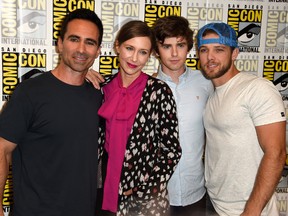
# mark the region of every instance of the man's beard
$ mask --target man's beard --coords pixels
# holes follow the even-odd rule
[[[218,72],[214,73],[209,73],[211,74],[205,73],[207,72],[203,69],[201,69],[202,73],[203,73],[204,77],[210,80],[222,77],[231,67],[232,63],[232,60],[230,59],[228,63],[221,68],[220,69]]]

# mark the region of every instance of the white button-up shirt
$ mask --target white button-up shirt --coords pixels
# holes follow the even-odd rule
[[[203,113],[206,102],[209,96],[214,90],[212,83],[204,77],[200,71],[192,71],[190,68],[186,67],[186,71],[179,77],[179,83],[177,84],[173,82],[171,78],[162,71],[161,66],[159,66],[157,77],[167,83],[173,92],[177,106],[177,110],[179,126],[179,130],[180,144],[182,148],[182,156],[173,175],[169,181],[168,186],[169,200],[171,205],[176,206],[184,206],[189,205],[198,201],[205,195],[204,178],[204,168],[202,159],[204,148],[205,136],[203,122]]]

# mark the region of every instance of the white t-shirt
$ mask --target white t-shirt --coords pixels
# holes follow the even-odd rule
[[[189,205],[198,201],[202,198],[206,191],[204,185],[204,167],[202,158],[204,149],[205,135],[203,121],[203,113],[208,97],[214,90],[212,82],[203,77],[201,72],[197,70],[193,71],[189,68],[186,67],[186,71],[179,77],[179,83],[175,84],[172,79],[161,71],[161,67],[159,67],[157,78],[158,78],[166,82],[172,90],[177,106],[177,113],[179,125],[179,134],[180,144],[182,148],[182,155],[176,169],[168,183],[168,192],[170,204],[176,206],[184,206]]]
[[[279,93],[275,86],[269,80],[245,73],[239,73],[222,86],[217,87],[215,91],[208,100],[204,116],[204,123],[207,136],[205,158],[205,177],[207,190],[217,213],[223,215],[235,216],[241,214],[252,190],[257,172],[263,153],[258,142],[255,126],[258,126],[281,121],[286,121],[283,102]],[[270,213],[269,216],[273,216],[278,213]],[[276,206],[271,203],[271,206]]]

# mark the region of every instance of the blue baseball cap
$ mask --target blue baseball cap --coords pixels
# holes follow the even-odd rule
[[[227,24],[222,22],[218,22],[220,23],[211,23],[207,24],[201,28],[198,32],[197,37],[197,42],[198,48],[205,44],[217,43],[237,48],[238,46],[238,42],[236,33],[234,29]],[[218,34],[219,38],[203,39],[203,33],[207,30],[211,30]]]

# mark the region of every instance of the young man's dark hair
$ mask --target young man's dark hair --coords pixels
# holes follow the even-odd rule
[[[156,39],[156,41],[160,43],[161,44],[163,44],[166,38],[173,37],[183,37],[186,39],[188,47],[188,51],[192,50],[193,44],[193,31],[190,29],[188,20],[183,17],[179,16],[167,16],[156,21],[153,27],[153,31],[155,35]],[[156,46],[155,50],[157,54],[158,52],[158,47]]]
[[[60,38],[63,40],[64,40],[64,36],[67,30],[67,26],[69,22],[75,19],[81,19],[90,21],[95,24],[98,28],[99,32],[99,36],[98,41],[99,39],[99,44],[100,46],[102,42],[103,32],[103,26],[102,22],[99,18],[95,13],[95,12],[88,9],[77,9],[67,14],[67,15],[64,19],[61,26],[60,34]]]

